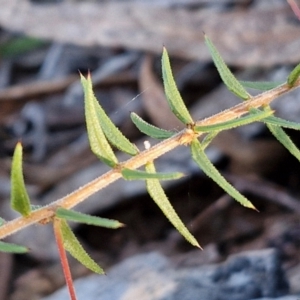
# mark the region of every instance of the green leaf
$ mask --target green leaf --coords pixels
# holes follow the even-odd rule
[[[23,176],[22,165],[22,146],[19,141],[16,146],[13,156],[12,162],[11,179],[11,207],[16,211],[20,213],[21,215],[26,216],[30,215],[31,209],[30,205],[30,201],[25,185]]]
[[[289,120],[284,120],[284,119],[273,116],[269,117],[266,118],[261,121],[267,124],[278,126],[285,128],[297,130],[300,130],[300,124],[295,122],[287,121]]]
[[[114,228],[112,229],[118,228],[123,226],[125,225],[119,222],[120,221],[105,218],[101,218],[96,216],[92,216],[87,214],[80,213],[73,210],[68,210],[61,207],[56,210],[56,213],[55,213],[57,217],[62,218],[66,220],[71,221],[97,226],[108,228]]]
[[[222,188],[232,197],[242,205],[252,209],[256,209],[251,202],[238,191],[228,182],[226,180],[213,165],[206,155],[202,146],[198,140],[194,139],[191,144],[191,149],[192,157],[205,174],[213,180]]]
[[[85,100],[85,116],[89,141],[91,148],[92,152],[100,159],[109,166],[113,167],[117,165],[118,161],[114,153],[105,136],[101,126],[101,123],[98,117],[97,111],[95,105],[94,96],[92,88],[92,84],[90,78],[87,81],[81,74],[81,82],[84,90]]]
[[[270,131],[283,146],[294,156],[300,161],[300,151],[281,127],[298,130],[300,129],[300,124],[293,122],[292,122],[273,116],[269,117],[266,117],[268,118],[262,120],[266,125]],[[271,107],[269,105],[265,107],[264,108],[265,111],[271,111]],[[253,112],[255,110],[258,111],[258,109],[252,109]]]
[[[242,126],[258,121],[262,120],[269,116],[273,114],[272,110],[263,111],[259,110],[256,110],[246,115],[239,118],[224,122],[220,123],[213,124],[211,125],[195,126],[194,130],[197,132],[202,132],[219,131],[226,130],[238,127],[238,126]]]
[[[176,212],[170,202],[160,184],[159,180],[155,179],[147,179],[146,182],[147,189],[149,194],[162,211],[172,224],[181,234],[185,239],[193,245],[197,247],[201,248],[196,239],[192,235],[186,227],[178,216]],[[148,163],[145,167],[147,172],[156,174],[156,171],[153,163]]]
[[[298,64],[291,72],[288,77],[287,82],[290,87],[293,87],[300,75],[300,64]]]
[[[263,91],[267,91],[277,87],[282,84],[284,83],[282,82],[259,82],[243,81],[239,80],[239,81],[244,88],[249,88],[258,90]]]
[[[18,254],[19,253],[24,253],[28,252],[28,248],[27,248],[23,246],[17,245],[12,243],[8,243],[0,241],[0,252],[14,253]]]
[[[244,99],[242,100],[247,100],[251,98],[250,94],[246,91],[239,81],[236,78],[227,66],[216,48],[210,39],[205,35],[205,41],[208,47],[213,60],[216,67],[222,80],[229,90],[230,91],[240,98]]]
[[[61,219],[61,231],[63,238],[64,248],[76,259],[82,264],[89,269],[96,273],[100,274],[104,274],[104,272],[102,268],[91,258],[83,248],[79,241],[78,240],[65,220]]]
[[[145,121],[135,113],[133,111],[130,115],[132,121],[140,131],[150,137],[158,139],[165,139],[169,138],[175,134],[174,132],[162,129],[150,124]]]
[[[134,156],[139,152],[136,146],[130,142],[114,124],[107,115],[99,103],[94,95],[92,88],[92,82],[90,76],[87,79],[87,85],[90,90],[90,93],[93,95],[90,100],[91,101],[100,125],[106,137],[110,143],[120,150],[130,155]]]
[[[181,178],[186,175],[182,174],[184,173],[175,172],[171,173],[150,173],[146,171],[134,170],[133,170],[125,168],[123,169],[122,170],[122,175],[125,180],[144,180],[149,179],[168,180],[172,180]]]
[[[172,111],[179,120],[186,124],[194,124],[193,120],[180,94],[176,85],[172,72],[168,54],[166,48],[163,48],[162,63],[162,71],[164,87],[165,92],[167,100]]]
[[[299,150],[282,128],[279,126],[272,125],[267,123],[266,125],[270,131],[283,146],[294,156],[300,161],[300,152]]]

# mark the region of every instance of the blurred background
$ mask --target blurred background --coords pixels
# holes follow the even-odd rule
[[[8,221],[18,216],[9,207],[11,157],[17,141],[21,140],[24,148],[24,175],[33,204],[45,205],[62,197],[108,170],[90,151],[86,133],[83,105],[83,93],[78,74],[91,72],[97,98],[106,111],[125,135],[141,149],[146,138],[134,127],[129,116],[132,110],[156,126],[176,131],[183,128],[167,107],[162,85],[161,66],[161,54],[163,45],[167,48],[178,87],[195,120],[204,118],[239,103],[238,99],[224,87],[213,64],[203,38],[204,32],[210,37],[231,69],[240,80],[284,82],[294,66],[300,62],[300,22],[286,0],[101,0],[95,1],[55,0],[0,0],[0,216]],[[140,255],[159,253],[169,263],[160,265],[160,256],[148,257],[150,263],[142,275],[146,277],[152,266],[162,277],[157,281],[165,282],[177,274],[174,282],[188,282],[188,278],[174,270],[200,270],[203,265],[214,265],[214,276],[221,276],[224,284],[215,286],[216,280],[210,278],[209,289],[198,292],[188,284],[183,285],[190,289],[180,298],[168,292],[159,293],[159,284],[148,279],[151,288],[133,278],[127,282],[130,289],[140,288],[141,296],[137,291],[124,297],[124,291],[114,295],[102,290],[98,291],[100,279],[98,275],[95,290],[87,298],[84,280],[78,287],[79,299],[198,299],[251,299],[300,293],[300,163],[294,158],[272,137],[263,124],[258,123],[220,134],[208,149],[208,156],[227,179],[253,202],[260,213],[241,207],[200,171],[191,159],[188,148],[183,146],[157,160],[156,165],[159,171],[180,171],[187,175],[184,179],[164,184],[167,195],[181,218],[205,250],[195,250],[183,240],[146,193],[144,183],[119,181],[95,195],[76,208],[80,211],[119,220],[127,225],[124,229],[110,230],[88,226],[74,226],[74,230],[87,251],[108,273],[114,283],[114,269],[130,277],[140,268],[138,264]],[[0,300],[42,299],[65,285],[51,226],[33,226],[10,237],[9,241],[28,246],[32,251],[23,256],[0,253]],[[266,280],[250,281],[251,291],[244,288],[249,282],[234,281],[244,292],[229,291],[231,274],[237,269],[226,266],[226,259],[249,250],[262,251],[268,248],[276,249],[267,258],[274,257]],[[300,123],[300,91],[296,90],[271,104],[278,116]],[[86,278],[88,285],[90,272],[70,258],[74,278]],[[247,264],[251,276],[257,277],[255,261],[250,254]],[[298,131],[287,131],[298,147],[300,139]],[[134,269],[122,264],[130,256],[137,264]],[[57,294],[46,299],[69,299],[65,294]],[[120,160],[127,160],[127,156],[120,154]],[[119,279],[110,290],[122,283]],[[261,288],[262,282],[271,286]],[[201,280],[198,284],[202,288],[205,284]],[[258,91],[250,90],[254,96]],[[158,142],[150,139],[152,145]]]

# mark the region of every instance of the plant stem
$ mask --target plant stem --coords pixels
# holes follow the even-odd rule
[[[192,129],[185,129],[170,138],[159,143],[124,162],[118,167],[109,171],[103,175],[95,179],[68,195],[46,206],[34,211],[28,217],[20,217],[4,224],[0,228],[0,239],[8,236],[32,224],[39,223],[48,223],[55,214],[55,210],[59,207],[69,209],[80,203],[93,194],[109,185],[122,177],[121,172],[122,167],[131,169],[135,169],[146,164],[147,162],[152,161],[179,146],[189,144],[196,136],[200,136],[202,133],[195,134]],[[300,80],[299,78],[291,89],[286,83],[263,93],[217,114],[202,120],[196,122],[196,126],[205,125],[210,125],[235,119],[249,112],[249,108],[258,108],[269,104],[275,99],[282,95],[291,91],[300,86]]]
[[[294,1],[296,0],[287,0],[287,1],[292,9],[297,18],[300,20],[300,10],[296,2]]]
[[[53,224],[55,237],[59,252],[61,262],[66,282],[67,287],[68,287],[70,298],[72,300],[76,300],[76,295],[70,270],[70,269],[67,257],[66,252],[63,245],[63,240],[60,225],[60,219],[56,218],[54,218]]]
[[[196,126],[203,125],[210,125],[227,121],[240,117],[245,114],[248,113],[250,108],[257,108],[268,105],[275,99],[276,99],[282,95],[287,93],[291,91],[300,86],[300,79],[298,79],[293,87],[291,88],[285,83],[271,90],[262,93],[256,96],[251,98],[250,100],[244,101],[235,106],[225,110],[212,116],[202,120],[196,122]]]

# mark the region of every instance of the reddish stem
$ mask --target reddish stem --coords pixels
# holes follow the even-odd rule
[[[61,231],[60,222],[59,218],[54,218],[53,224],[54,226],[54,231],[55,237],[59,252],[61,262],[66,282],[67,287],[68,287],[70,298],[72,300],[76,300],[76,296],[72,278],[70,269],[67,257],[66,252],[63,245],[63,239]]]
[[[288,3],[292,9],[294,13],[297,17],[300,21],[300,10],[297,4],[294,0],[287,0]]]

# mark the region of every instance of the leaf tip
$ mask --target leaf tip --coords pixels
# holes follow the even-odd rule
[[[79,75],[81,80],[85,79],[84,75],[79,71]]]
[[[260,211],[250,202],[249,205],[248,203],[246,207],[254,210],[258,212]]]
[[[200,249],[200,250],[204,250],[203,249],[199,243],[197,242],[194,244],[192,245]]]
[[[20,151],[21,149],[21,152],[23,148],[22,144],[23,143],[19,140],[16,145],[15,150]]]
[[[163,56],[164,56],[168,55],[167,50],[165,46],[163,46],[163,49],[162,53],[163,51]]]

